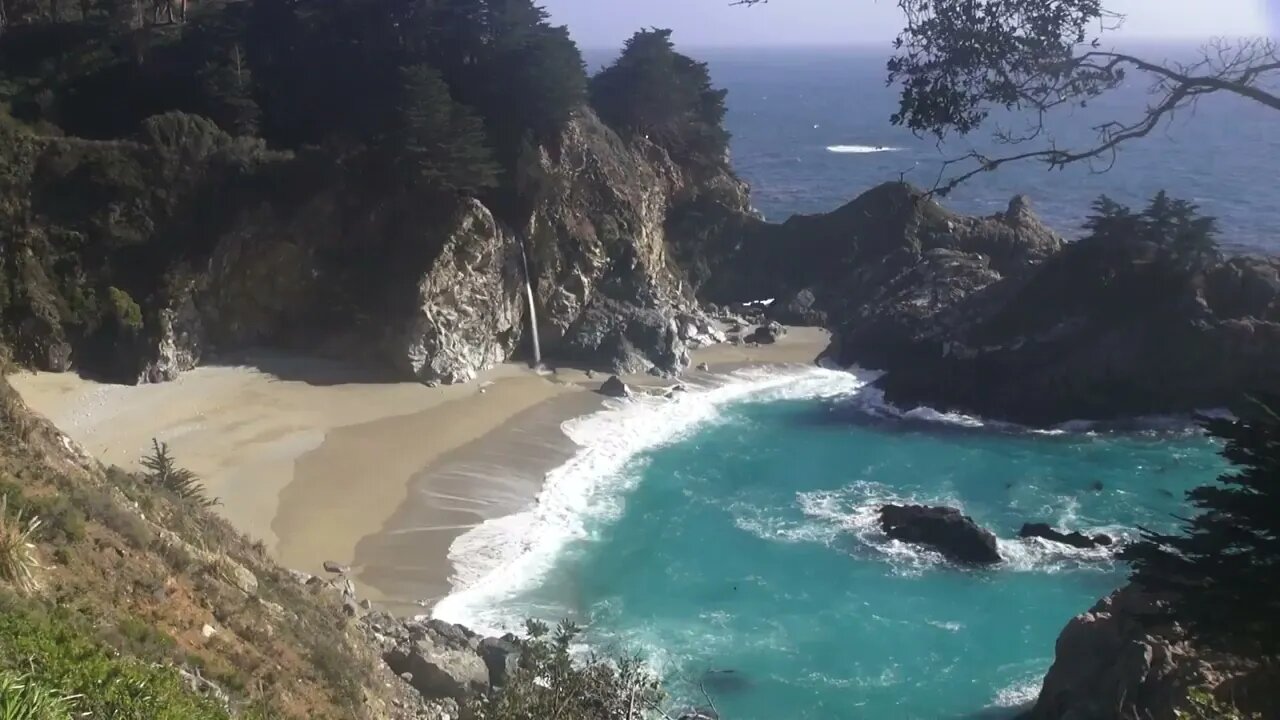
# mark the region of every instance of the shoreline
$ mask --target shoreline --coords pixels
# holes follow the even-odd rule
[[[201,476],[210,494],[223,500],[218,511],[240,531],[267,544],[268,552],[288,568],[319,574],[326,560],[350,567],[362,595],[399,614],[414,614],[450,592],[454,569],[447,555],[456,538],[483,522],[528,508],[541,490],[546,473],[569,459],[578,449],[561,430],[563,422],[602,409],[604,398],[594,392],[607,376],[569,369],[541,372],[511,362],[485,372],[468,384],[431,387],[412,382],[367,382],[355,368],[338,362],[269,354],[234,364],[199,367],[166,384],[134,386],[103,385],[69,373],[18,373],[9,378],[23,399],[104,464],[136,469],[153,438],[168,443],[179,463]],[[706,363],[714,375],[752,366],[813,363],[830,340],[826,330],[795,327],[774,346],[719,345],[693,352],[694,367]],[[623,378],[635,388],[665,387],[679,382],[644,376]]]

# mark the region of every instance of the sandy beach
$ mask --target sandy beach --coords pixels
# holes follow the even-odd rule
[[[416,383],[363,381],[353,368],[328,361],[263,355],[238,364],[198,368],[169,383],[141,386],[104,385],[72,374],[22,373],[9,378],[28,404],[54,422],[102,462],[135,469],[154,438],[167,443],[181,464],[198,473],[222,504],[220,510],[238,529],[263,542],[285,566],[316,573],[327,559],[352,567],[362,591],[392,609],[406,613],[449,592],[448,548],[456,537],[478,523],[519,510],[534,499],[546,472],[568,458],[574,448],[559,430],[564,420],[600,409],[602,398],[593,391],[603,379],[573,369],[539,373],[519,364],[500,365],[469,384],[430,388]],[[694,364],[707,363],[713,372],[744,366],[812,362],[829,341],[826,332],[797,327],[772,346],[719,345],[696,352]],[[629,378],[637,384],[655,384],[654,378]]]

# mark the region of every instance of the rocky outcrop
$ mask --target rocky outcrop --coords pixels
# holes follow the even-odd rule
[[[607,379],[601,386],[598,391],[602,395],[615,398],[625,398],[631,396],[631,390],[620,378],[615,375]]]
[[[522,271],[519,266],[519,247],[515,237],[501,226],[485,206],[471,199],[460,209],[438,257],[417,283],[417,300],[404,331],[393,335],[391,353],[413,377],[428,383],[456,383],[470,381],[480,371],[510,358],[522,333],[522,323],[525,316]]]
[[[1206,689],[1226,702],[1271,718],[1279,708],[1263,706],[1273,699],[1277,670],[1198,646],[1182,628],[1163,619],[1167,600],[1130,585],[1102,600],[1090,610],[1070,621],[1057,640],[1054,661],[1028,720],[1111,720],[1138,716],[1155,720],[1177,720],[1179,710],[1186,710],[1189,689]]]
[[[346,358],[428,383],[459,383],[530,348],[526,279],[531,282],[538,331],[546,357],[614,372],[678,373],[689,364],[689,351],[709,336],[707,323],[674,246],[668,220],[683,207],[709,202],[731,213],[748,213],[746,187],[724,166],[683,167],[643,138],[624,141],[584,107],[530,166],[529,204],[518,210],[428,194],[397,183],[376,186],[321,152],[273,153],[255,141],[229,137],[204,118],[175,113],[153,119],[135,142],[23,137],[0,150],[16,178],[2,188],[0,266],[5,286],[0,328],[20,363],[53,370],[78,369],[124,383],[168,381],[207,358],[263,347]],[[123,332],[103,309],[109,288],[138,305],[141,323]]]
[[[1045,523],[1028,523],[1023,525],[1019,533],[1019,538],[1040,538],[1082,549],[1091,549],[1110,546],[1114,544],[1114,539],[1104,534],[1086,535],[1077,531],[1065,533],[1057,530]]]
[[[686,169],[674,163],[664,150],[643,140],[624,142],[589,112],[582,112],[566,129],[557,156],[544,152],[540,163],[547,192],[535,209],[527,232],[538,313],[539,333],[545,353],[617,373],[644,372],[654,368],[661,374],[673,374],[689,366],[690,337],[684,327],[690,323],[706,324],[677,246],[685,238],[669,228],[671,218],[688,206],[709,202],[731,213],[748,213],[746,187],[723,168]]]
[[[927,329],[910,337],[883,366],[892,370],[882,381],[888,400],[907,405],[923,403],[1035,424],[1045,424],[1079,418],[1101,419],[1151,413],[1175,413],[1231,405],[1246,393],[1280,389],[1280,288],[1273,281],[1280,270],[1280,260],[1238,258],[1183,267],[1161,248],[1142,240],[1090,239],[1071,244],[1025,278],[1001,281],[944,310]]]
[[[975,565],[986,565],[1001,562],[995,536],[956,509],[943,507],[884,505],[880,512],[880,526],[889,538],[905,542],[926,546],[937,551],[949,560],[957,563]]]
[[[483,638],[464,627],[437,620],[402,620],[381,612],[372,612],[363,617],[360,622],[371,638],[383,648],[383,656],[389,667],[428,700],[449,700],[461,705],[481,694],[505,685],[508,679],[519,667],[522,649],[518,639],[510,635],[499,638]]]

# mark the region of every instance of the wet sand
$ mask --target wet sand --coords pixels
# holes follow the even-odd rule
[[[269,355],[241,365],[202,367],[165,384],[133,387],[100,384],[71,374],[21,373],[9,379],[30,406],[45,415],[102,462],[135,469],[155,438],[168,443],[178,461],[203,477],[211,494],[223,500],[220,510],[238,529],[263,542],[284,565],[315,573],[327,559],[352,566],[362,590],[394,610],[407,612],[448,592],[448,548],[459,535],[483,521],[525,508],[539,492],[545,473],[567,459],[575,448],[559,429],[563,421],[601,408],[601,400],[594,390],[604,378],[573,370],[542,374],[516,364],[503,365],[464,385],[430,388],[416,383],[361,381],[359,371],[337,362]],[[828,343],[825,331],[796,327],[774,345],[756,347],[721,345],[697,351],[693,361],[721,371],[741,366],[812,362]],[[628,378],[637,385],[669,384],[649,378]]]

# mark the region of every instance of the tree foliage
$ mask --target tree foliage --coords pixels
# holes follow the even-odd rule
[[[426,65],[416,65],[402,69],[402,97],[398,138],[399,156],[408,168],[410,176],[437,190],[472,193],[496,185],[499,170],[485,141],[483,121],[467,108],[453,101],[439,71]]]
[[[1144,540],[1124,553],[1133,565],[1133,580],[1150,589],[1173,593],[1172,615],[1195,628],[1203,639],[1239,649],[1245,648],[1271,655],[1280,652],[1280,548],[1280,415],[1280,398],[1258,398],[1242,410],[1237,418],[1204,420],[1208,432],[1225,443],[1221,453],[1233,466],[1214,483],[1188,492],[1190,503],[1201,512],[1184,521],[1181,533],[1144,532]]]
[[[144,476],[147,481],[172,493],[182,500],[190,502],[201,507],[208,508],[220,504],[219,500],[208,496],[199,477],[194,473],[177,465],[176,459],[172,456],[166,443],[153,439],[153,452],[142,459],[141,463],[145,471]]]
[[[615,662],[592,657],[576,663],[571,656],[571,648],[580,630],[571,623],[562,622],[553,633],[546,625],[536,621],[529,621],[528,637],[522,648],[521,665],[501,691],[478,699],[471,709],[478,720],[527,720],[556,717],[562,720],[638,720],[653,716],[663,698],[657,679],[635,657]]]
[[[621,131],[643,135],[679,157],[723,162],[729,136],[723,125],[726,91],[713,88],[707,66],[675,51],[671,38],[672,30],[654,29],[637,32],[627,41],[620,57],[592,79],[590,86],[591,103],[603,120]]]
[[[1216,93],[1244,99],[1280,111],[1276,80],[1280,75],[1280,46],[1272,39],[1214,40],[1187,59],[1145,57],[1120,51],[1109,45],[1109,34],[1122,26],[1124,18],[1108,0],[896,0],[907,21],[894,43],[895,53],[887,65],[889,82],[901,85],[900,105],[891,122],[942,140],[951,133],[968,134],[986,125],[996,111],[1015,111],[1020,125],[993,129],[996,144],[1021,148],[1001,156],[976,150],[948,161],[933,191],[943,195],[970,178],[1014,161],[1035,160],[1053,169],[1080,162],[1098,162],[1099,170],[1109,167],[1120,144],[1146,136],[1179,112],[1191,111],[1202,97]],[[1059,147],[1045,123],[1052,111],[1086,107],[1097,97],[1121,88],[1146,85],[1148,104],[1130,117],[1113,117],[1096,122],[1094,143],[1076,147]],[[756,5],[769,0],[738,0],[737,4]]]
[[[1162,189],[1142,211],[1137,213],[1104,195],[1093,203],[1093,214],[1087,218],[1084,227],[1091,232],[1091,237],[1121,241],[1145,241],[1153,244],[1162,252],[1162,256],[1170,266],[1183,271],[1194,270],[1219,257],[1216,218],[1198,215],[1198,207],[1191,202],[1172,198]]]

